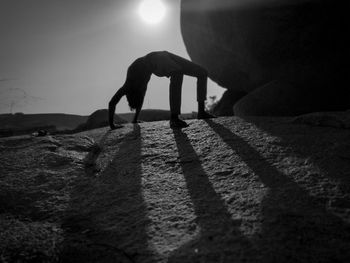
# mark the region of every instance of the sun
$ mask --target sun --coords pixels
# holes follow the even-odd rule
[[[162,1],[160,0],[144,0],[140,3],[138,11],[140,16],[143,20],[146,23],[154,25],[160,23],[163,19],[165,15],[166,11],[166,9]]]

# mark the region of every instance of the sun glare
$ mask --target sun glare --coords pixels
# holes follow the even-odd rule
[[[160,23],[163,19],[165,15],[166,11],[166,9],[162,1],[160,0],[143,0],[140,5],[139,8],[139,14],[141,18],[142,18],[144,22],[154,25]]]

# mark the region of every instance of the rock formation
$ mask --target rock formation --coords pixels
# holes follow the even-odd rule
[[[350,108],[349,81],[348,77],[349,45],[346,34],[350,28],[347,18],[349,11],[349,5],[347,1],[315,0],[232,0],[182,0],[181,11],[181,26],[183,38],[188,52],[192,60],[208,69],[210,78],[229,91],[250,93],[233,106],[236,115],[293,115],[316,111],[342,110]],[[225,103],[228,107],[235,102],[235,98],[229,102],[225,96]]]
[[[111,131],[108,127],[86,131],[72,135],[57,135],[42,137],[25,136],[0,139],[0,240],[1,262],[56,262],[143,263],[244,262],[249,263],[264,262],[306,262],[311,263],[350,262],[350,175],[350,138],[348,129],[329,127],[313,127],[289,117],[224,117],[210,120],[189,120],[190,127],[180,130],[171,130],[168,121],[142,123],[137,125],[125,124],[123,128]],[[333,124],[335,119],[346,120],[348,116],[336,115],[332,119],[324,120],[319,124]]]
[[[337,128],[350,129],[350,110],[346,111],[340,112],[318,112],[306,114],[295,117],[292,121],[292,123],[301,124],[305,124],[313,126],[332,127]]]
[[[248,93],[244,91],[228,90],[226,90],[222,96],[220,100],[215,107],[214,106],[213,113],[217,116],[229,116],[233,115],[233,105]]]
[[[80,130],[88,130],[102,127],[107,126],[109,125],[108,120],[108,109],[99,109],[101,110],[97,110],[94,112],[89,116],[87,122],[77,128]],[[114,119],[115,123],[119,123],[118,124],[122,123],[126,123],[127,121],[123,119],[116,115],[115,114]]]

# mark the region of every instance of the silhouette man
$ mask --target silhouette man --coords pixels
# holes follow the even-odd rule
[[[126,80],[124,84],[115,94],[109,102],[109,124],[112,130],[119,127],[114,124],[114,117],[116,105],[125,94],[127,98],[130,108],[136,110],[132,123],[136,123],[143,104],[144,98],[151,75],[154,74],[159,77],[170,77],[170,109],[171,111],[170,126],[174,128],[182,128],[189,125],[179,118],[181,111],[181,93],[182,89],[183,75],[193,76],[197,78],[197,85],[198,119],[205,119],[215,117],[204,111],[207,89],[207,78],[208,74],[206,70],[200,66],[192,62],[181,57],[166,51],[159,51],[157,52],[152,52],[135,60],[128,68]]]

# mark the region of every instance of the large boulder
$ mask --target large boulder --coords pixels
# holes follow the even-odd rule
[[[213,110],[214,115],[219,116],[230,116],[234,115],[233,107],[236,102],[238,101],[248,93],[244,91],[228,90],[226,90],[222,96],[222,97]]]
[[[182,0],[181,9],[181,29],[185,45],[192,60],[208,69],[210,78],[226,89],[250,93],[262,87],[270,96],[264,96],[264,92],[258,92],[259,96],[260,106],[265,105],[271,115],[293,115],[305,112],[328,110],[342,110],[350,108],[349,81],[349,42],[347,34],[350,28],[348,21],[349,6],[348,1],[316,0]],[[284,91],[288,94],[294,94],[293,102],[288,110],[281,112],[279,107],[274,108],[269,102],[277,103]],[[240,102],[240,108],[244,108],[244,112],[261,112],[262,108],[254,109],[255,104],[247,99]],[[268,87],[273,88],[269,92]],[[276,82],[280,85],[278,89]]]
[[[273,81],[265,85],[256,89],[245,96],[236,103],[233,107],[234,115],[239,116],[273,116],[277,115],[288,116],[298,114],[302,114],[305,110],[300,107],[300,101],[298,98],[305,97],[303,98],[308,98],[307,94],[300,94],[298,90],[293,88],[291,84],[275,81]],[[310,100],[309,106],[316,106],[311,104],[312,100]]]

